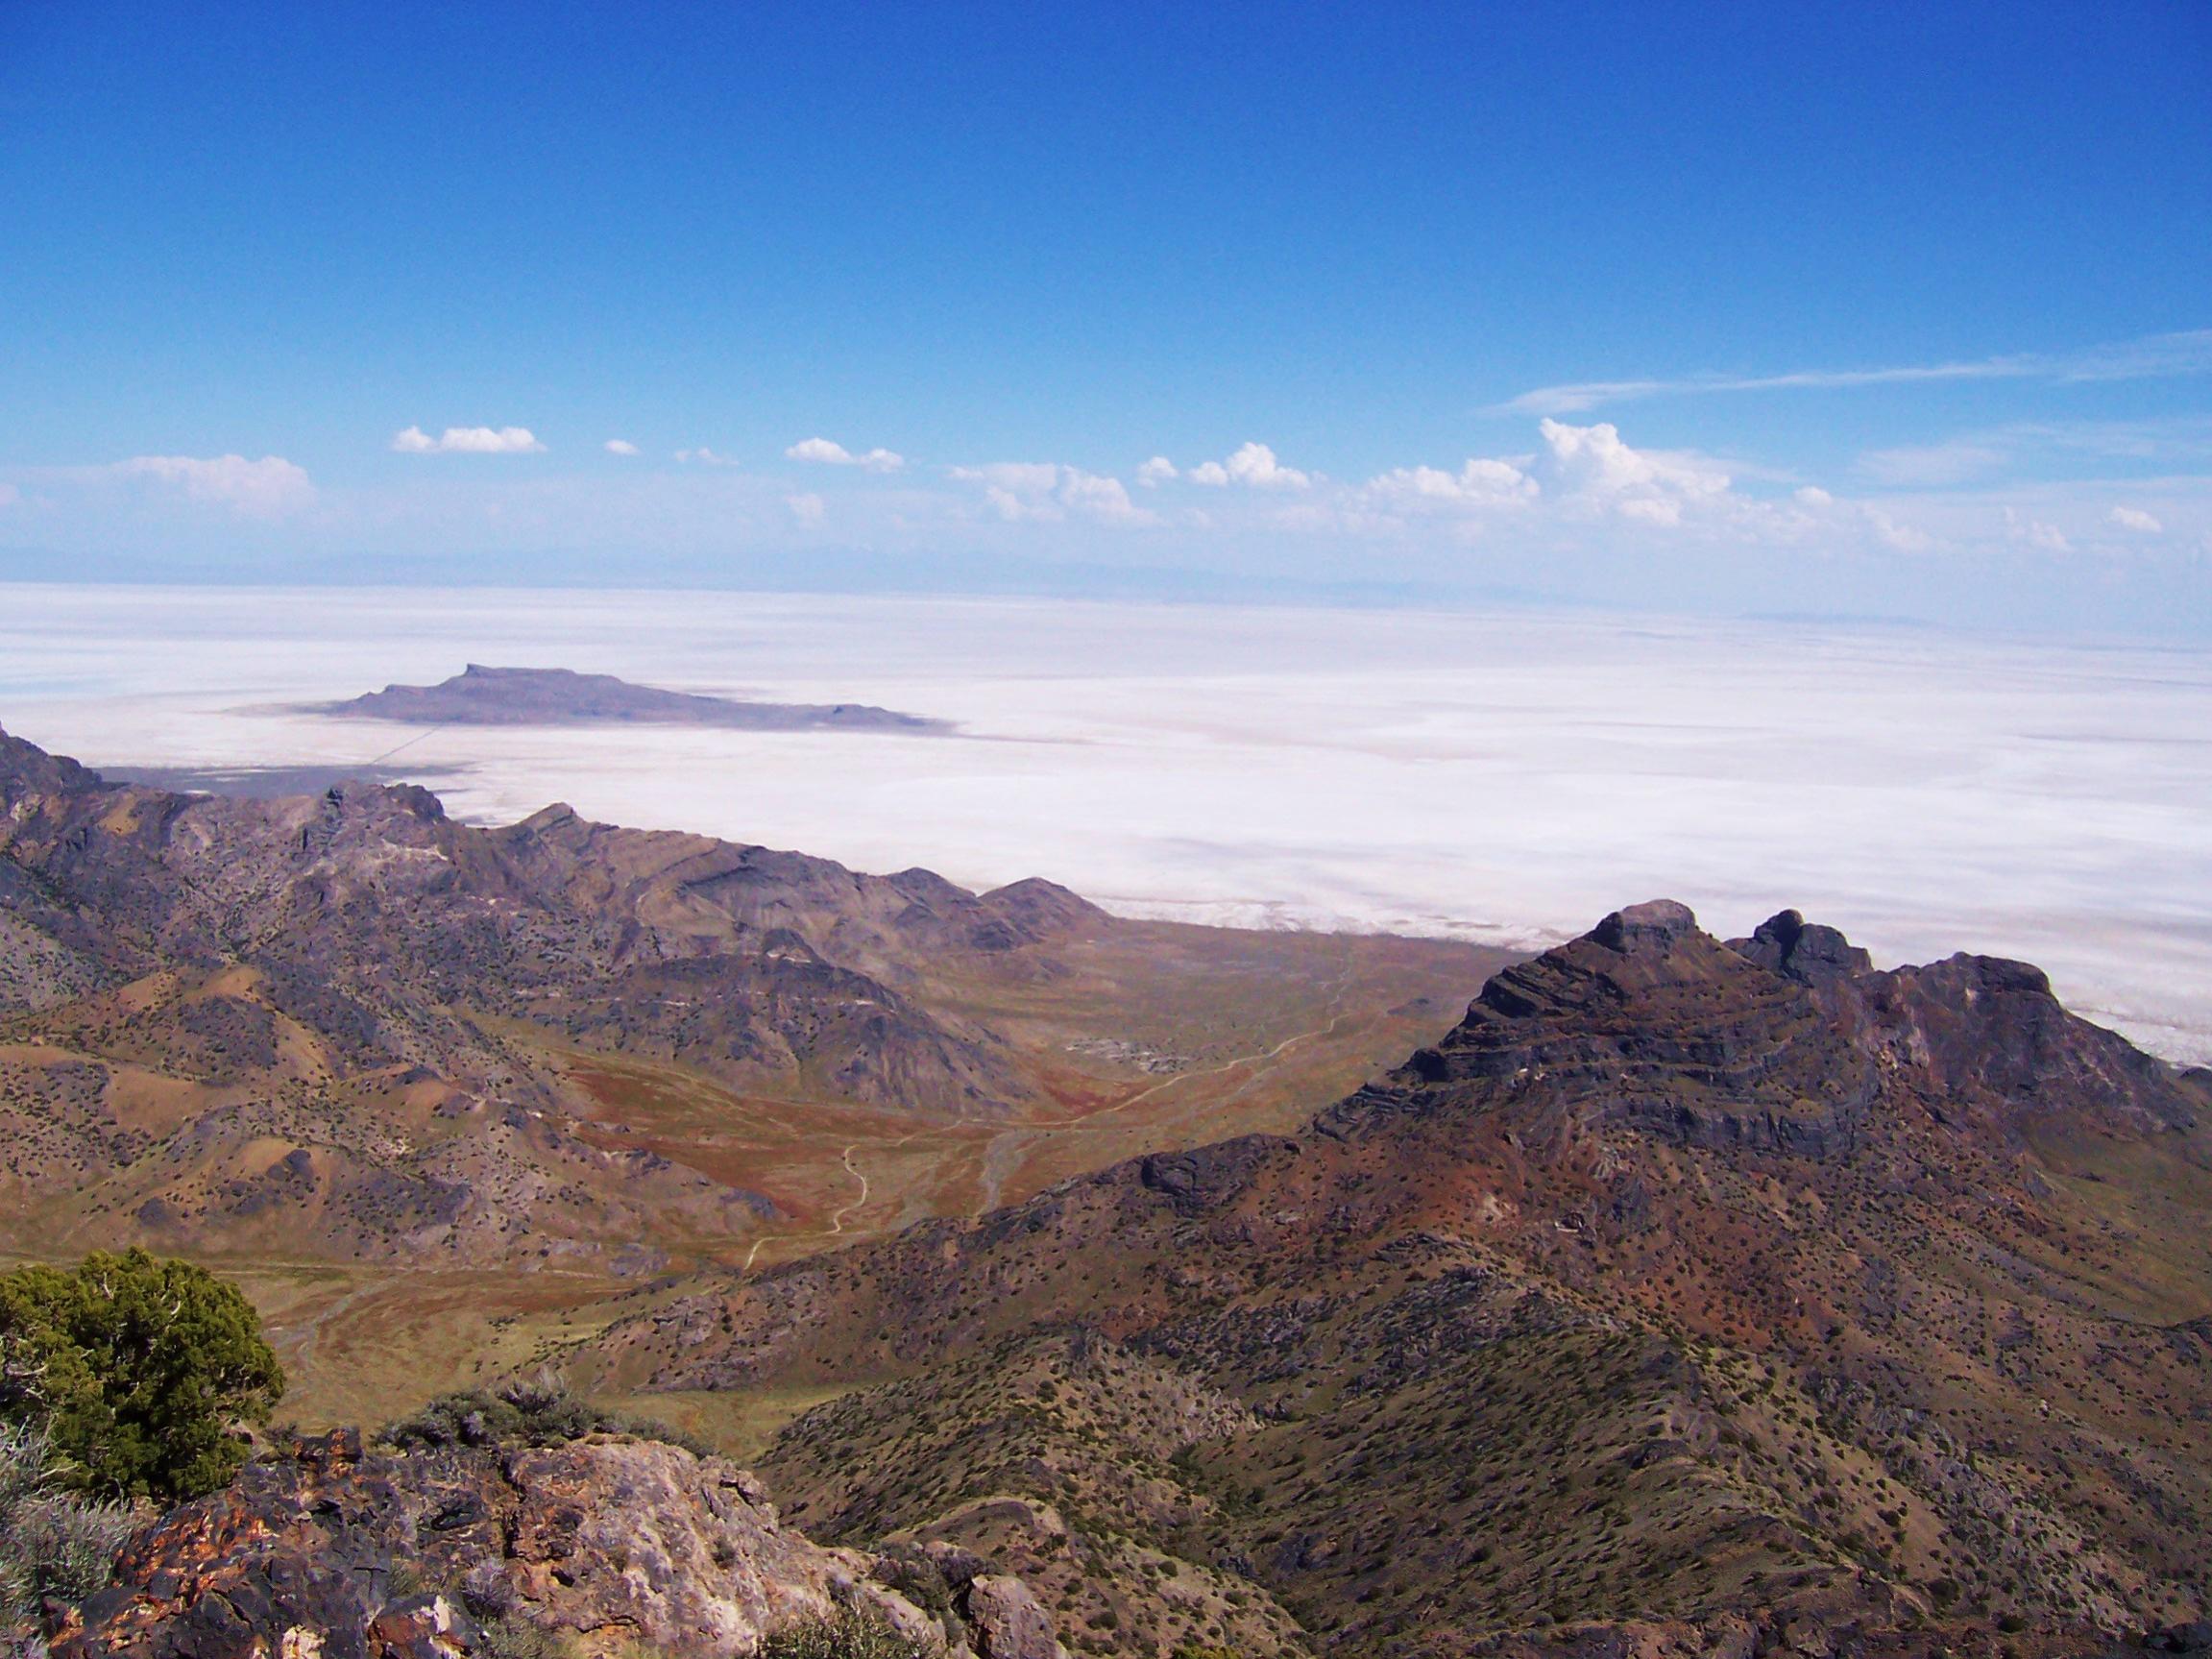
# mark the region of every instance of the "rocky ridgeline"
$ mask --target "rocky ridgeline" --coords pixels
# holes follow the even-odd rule
[[[421,788],[346,783],[312,796],[244,800],[119,785],[0,731],[0,1136],[14,1150],[0,1167],[0,1240],[21,1250],[56,1235],[6,1232],[5,1211],[60,1199],[98,1241],[476,1266],[586,1261],[626,1272],[656,1264],[640,1237],[742,1238],[774,1210],[763,1195],[578,1130],[579,1102],[546,1047],[596,1050],[691,1069],[727,1087],[813,1092],[909,1110],[988,1118],[1033,1098],[1037,1083],[998,1034],[945,1006],[931,974],[1027,985],[1063,973],[1048,945],[1108,924],[1102,912],[1041,880],[977,895],[922,869],[877,877],[790,852],[589,823],[562,806],[497,830],[458,824]],[[44,1103],[97,1074],[99,1099],[58,1116]]]
[[[1839,934],[1785,911],[1745,939],[1718,940],[1666,901],[1615,913],[1584,937],[1496,975],[1448,1036],[1293,1134],[1139,1157],[971,1221],[930,1221],[880,1242],[747,1276],[700,1278],[594,1343],[585,1369],[651,1391],[848,1383],[863,1390],[791,1424],[762,1465],[825,1537],[935,1528],[972,1540],[974,1491],[913,1444],[987,1446],[992,1497],[1062,1517],[1090,1584],[1037,1555],[1070,1647],[1103,1655],[1188,1630],[1187,1606],[1239,1638],[1291,1624],[1325,1652],[1415,1659],[1560,1648],[1594,1653],[2103,1651],[2113,1633],[2189,1623],[2212,1598],[2212,1350],[2203,1343],[2212,1172],[2205,1088],[2066,1011],[2029,965],[1974,956],[1882,972]],[[1205,1397],[1214,1412],[1164,1457],[1144,1416],[1094,1384],[1102,1365],[1155,1400]]]
[[[601,1435],[536,1449],[365,1450],[357,1430],[295,1441],[279,1456],[248,1466],[229,1489],[183,1506],[139,1534],[123,1552],[115,1583],[70,1615],[51,1643],[57,1659],[452,1659],[515,1650],[518,1626],[565,1639],[579,1659],[642,1651],[720,1659],[751,1654],[765,1636],[795,1623],[859,1609],[942,1659],[1065,1659],[1048,1621],[1022,1583],[952,1546],[916,1544],[879,1553],[819,1548],[784,1523],[757,1478],[726,1462],[658,1442]]]

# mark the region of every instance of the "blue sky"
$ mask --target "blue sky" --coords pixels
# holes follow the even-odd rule
[[[2212,635],[2212,7],[2180,1],[2086,6],[992,7],[0,7],[0,575],[805,585],[1542,598]]]

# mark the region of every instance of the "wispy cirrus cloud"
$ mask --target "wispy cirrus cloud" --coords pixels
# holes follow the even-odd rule
[[[784,451],[787,458],[811,463],[860,468],[867,472],[881,474],[896,473],[905,467],[905,458],[898,453],[880,447],[857,453],[835,441],[816,436],[794,443]]]
[[[451,453],[510,454],[542,452],[546,448],[527,427],[512,427],[495,428],[489,427],[447,427],[440,436],[432,437],[419,427],[411,426],[395,434],[388,447],[395,451],[404,453]]]
[[[1570,382],[1534,388],[1491,408],[1486,412],[1552,415],[1581,412],[1610,404],[1654,398],[1794,390],[1830,390],[1927,382],[2031,378],[2059,384],[2165,378],[2212,373],[2212,328],[2161,334],[2098,346],[2075,353],[2027,353],[1929,363],[1835,370],[1809,370],[1752,376],[1707,374],[1675,378]]]
[[[1956,484],[1986,476],[2006,466],[2012,458],[2007,449],[1987,441],[1961,439],[1932,445],[1901,447],[1868,451],[1858,459],[1859,470],[1881,484],[1895,486],[1939,486]]]

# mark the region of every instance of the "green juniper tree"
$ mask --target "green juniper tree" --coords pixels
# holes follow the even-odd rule
[[[233,1430],[240,1422],[263,1423],[284,1389],[282,1370],[261,1331],[257,1313],[236,1287],[185,1261],[159,1258],[134,1248],[121,1255],[94,1252],[74,1269],[34,1264],[0,1276],[0,1421],[40,1425],[79,1472],[85,1488],[103,1497],[174,1502],[216,1489],[230,1480],[247,1453]]]

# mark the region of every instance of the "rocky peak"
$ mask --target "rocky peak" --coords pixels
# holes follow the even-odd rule
[[[1664,955],[1671,951],[1678,941],[1700,932],[1694,914],[1679,901],[1662,899],[1632,905],[1606,916],[1585,938],[1621,954],[1652,952]]]
[[[68,793],[102,786],[103,779],[69,757],[52,754],[0,727],[0,802],[11,803],[28,793]]]
[[[1828,926],[1807,923],[1798,910],[1786,909],[1761,924],[1749,939],[1729,940],[1730,947],[1747,959],[1803,984],[1822,986],[1871,971],[1871,958],[1865,950],[1852,945],[1842,932]]]

